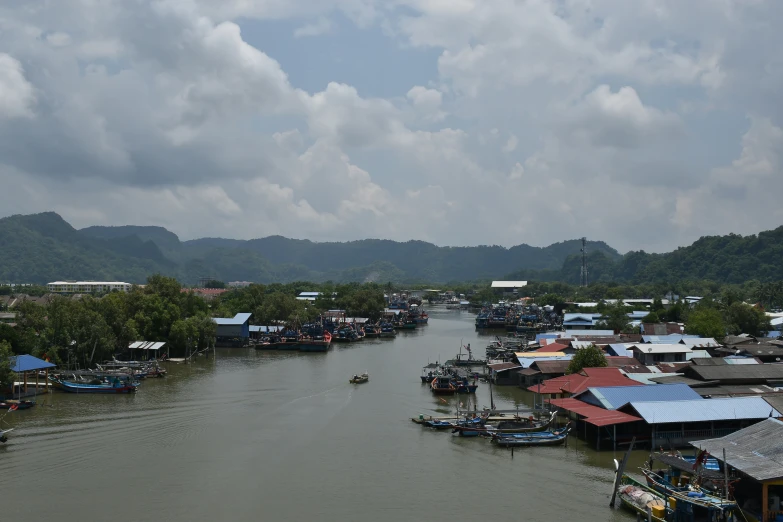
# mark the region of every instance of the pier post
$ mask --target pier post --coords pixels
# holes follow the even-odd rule
[[[511,449],[511,456],[513,460],[514,452],[514,446],[512,446]]]

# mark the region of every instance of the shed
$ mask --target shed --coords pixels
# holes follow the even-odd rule
[[[213,320],[217,325],[216,338],[234,338],[245,339],[249,338],[249,321],[252,314],[250,313],[238,313],[232,318],[213,318]]]
[[[48,390],[49,383],[48,374],[50,368],[56,367],[56,365],[45,360],[40,359],[28,354],[24,354],[10,357],[10,370],[17,374],[22,374],[23,379],[21,384],[23,387],[23,393],[28,393],[28,372],[35,372],[36,392],[39,387],[39,370],[45,370],[46,374],[46,378],[45,385]],[[13,387],[18,386],[15,383]]]
[[[682,362],[686,360],[686,354],[691,353],[691,348],[681,344],[636,344],[631,347],[634,357],[643,364],[653,364],[663,362]]]
[[[782,515],[781,496],[783,496],[783,422],[769,418],[751,426],[719,438],[692,441],[691,445],[707,452],[723,462],[725,449],[725,464],[755,482],[755,488],[744,487],[741,492],[737,491],[737,499],[745,511],[756,511],[757,518],[766,522],[777,520]],[[757,509],[750,508],[755,504]]]
[[[757,365],[690,366],[683,369],[683,373],[687,376],[696,379],[706,381],[718,381],[722,384],[775,384],[783,381],[783,365],[773,364],[759,364]]]

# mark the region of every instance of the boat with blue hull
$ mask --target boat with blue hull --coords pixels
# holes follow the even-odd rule
[[[396,337],[397,333],[395,329],[393,324],[389,322],[381,323],[379,337],[382,338],[392,338]]]
[[[54,386],[66,392],[72,393],[93,394],[115,394],[132,393],[136,392],[139,386],[139,382],[134,382],[124,381],[118,378],[108,380],[97,384],[89,383],[81,383],[63,380],[50,376],[50,381],[53,381]]]

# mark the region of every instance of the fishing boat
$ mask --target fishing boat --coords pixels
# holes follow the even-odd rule
[[[277,346],[277,349],[282,350],[299,350],[299,343],[301,335],[296,329],[287,329],[281,333],[280,337],[280,341]]]
[[[11,432],[14,428],[4,430],[0,429],[0,443],[4,443],[7,442],[8,438],[7,439],[7,434]]]
[[[369,376],[367,372],[363,372],[365,373],[354,375],[349,381],[349,383],[354,384],[366,383],[369,379]]]
[[[36,405],[36,401],[22,400],[7,400],[0,403],[0,410],[14,411],[30,409]]]
[[[527,433],[544,431],[550,428],[554,424],[557,413],[553,412],[548,418],[542,421],[535,421],[532,416],[527,418],[516,418],[512,420],[498,422],[495,427],[496,431],[500,433]]]
[[[343,343],[351,342],[355,342],[360,340],[359,336],[352,326],[348,325],[344,325],[336,330],[335,334],[332,338],[333,341]]]
[[[457,391],[457,387],[453,383],[451,376],[436,376],[431,382],[431,390],[433,394],[440,395],[454,395]]]
[[[299,350],[303,352],[324,352],[328,351],[331,345],[332,335],[321,328],[310,328],[307,335],[303,336],[299,342]]]
[[[672,510],[667,506],[665,498],[660,494],[626,475],[623,474],[620,485],[617,490],[617,495],[624,507],[629,510],[639,514],[646,518],[649,510],[649,514],[650,520],[658,522],[668,522],[671,517]]]
[[[699,521],[721,521],[738,520],[741,512],[736,502],[708,492],[703,489],[696,483],[685,482],[679,481],[677,485],[669,481],[665,476],[643,467],[642,472],[645,476],[649,488],[667,497],[675,498],[677,504],[689,506],[688,510],[691,515],[690,520]],[[662,455],[658,455],[659,460]]]
[[[423,425],[430,428],[438,430],[442,430],[455,427],[451,422],[433,419],[423,421]]]
[[[380,332],[379,337],[384,338],[392,338],[396,337],[397,333],[396,332],[393,323],[385,322],[380,324]]]
[[[662,452],[650,454],[650,458],[642,472],[645,476],[648,486],[662,492],[674,491],[678,492],[701,491],[708,496],[719,497],[725,492],[726,476],[720,470],[717,460],[707,458],[706,453],[702,453],[691,459],[687,459],[678,453],[669,453]],[[653,463],[658,462],[663,465],[655,469]]]
[[[121,379],[117,378],[112,379],[107,382],[102,382],[98,384],[73,382],[59,379],[50,375],[50,379],[56,387],[64,391],[72,393],[109,393],[113,394],[130,393],[136,392],[139,385],[137,382],[122,381]]]
[[[363,330],[365,338],[377,338],[381,336],[381,330],[380,326],[372,324],[364,326]]]
[[[470,383],[466,377],[462,377],[460,378],[454,378],[453,382],[457,389],[457,394],[470,394],[475,393],[478,387],[477,381],[474,379],[473,383]]]
[[[566,425],[565,427],[552,431],[537,432],[517,434],[492,434],[492,442],[502,447],[548,446],[553,445],[559,445],[564,443],[570,430],[570,426]]]
[[[436,362],[434,363],[430,363],[423,367],[421,373],[420,378],[422,384],[431,383],[434,378],[443,374],[441,372],[440,365]]]

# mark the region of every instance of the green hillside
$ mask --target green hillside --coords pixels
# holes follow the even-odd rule
[[[570,240],[541,248],[522,244],[508,249],[499,246],[443,247],[420,241],[397,242],[388,240],[369,239],[342,243],[290,239],[278,236],[249,240],[211,238],[183,241],[165,228],[133,226],[105,227],[97,226],[76,230],[54,212],[31,215],[18,215],[0,219],[0,281],[42,283],[59,279],[122,280],[141,283],[152,273],[169,275],[191,285],[204,276],[226,281],[245,280],[263,283],[301,281],[435,283],[497,279],[501,278],[578,283],[581,263],[579,240]],[[653,254],[637,251],[622,255],[603,242],[588,242],[588,262],[591,282],[648,283],[703,279],[731,283],[754,279],[768,281],[783,279],[783,232],[782,228],[749,236],[732,235],[701,238],[693,244],[665,254]]]

